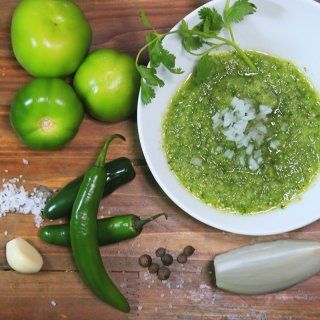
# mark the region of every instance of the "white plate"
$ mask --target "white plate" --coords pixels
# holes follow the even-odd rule
[[[162,69],[159,70],[160,77],[165,79],[166,86],[156,91],[156,97],[151,104],[144,106],[139,97],[138,110],[138,126],[140,141],[145,158],[153,175],[163,190],[179,207],[199,221],[222,230],[247,235],[270,235],[290,231],[306,225],[320,218],[320,178],[302,195],[302,200],[290,204],[284,209],[279,209],[254,215],[241,215],[221,213],[197,199],[184,188],[170,170],[162,146],[162,134],[161,129],[163,117],[173,95],[193,69],[196,61],[194,57],[188,54],[183,50],[178,35],[168,37],[165,41],[165,47],[177,56],[176,64],[185,71],[183,75],[173,75]],[[320,92],[320,65],[319,61],[320,43],[319,39],[320,21],[320,5],[312,0],[251,0],[257,5],[257,12],[247,18],[242,22],[234,26],[236,39],[242,48],[260,51],[293,61],[308,77],[316,89]],[[204,5],[213,6],[222,13],[226,0],[215,0]],[[197,24],[198,18],[197,9],[184,18],[191,25]]]

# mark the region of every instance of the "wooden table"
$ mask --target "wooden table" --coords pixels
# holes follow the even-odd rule
[[[242,319],[320,319],[320,275],[281,293],[253,297],[234,295],[222,292],[211,285],[211,276],[208,270],[214,255],[227,250],[258,241],[279,238],[295,238],[320,240],[320,221],[291,233],[273,237],[254,238],[236,235],[216,230],[194,220],[172,203],[161,190],[148,170],[140,148],[135,119],[115,124],[102,124],[86,117],[76,138],[62,150],[51,152],[37,152],[28,150],[17,138],[9,125],[9,105],[16,91],[30,78],[12,56],[9,35],[10,18],[17,1],[1,0],[0,43],[0,177],[15,177],[23,175],[29,189],[40,184],[54,188],[60,187],[83,172],[92,162],[104,138],[112,133],[118,132],[127,137],[127,143],[113,143],[109,158],[124,156],[131,158],[138,176],[131,183],[120,188],[101,203],[106,209],[100,215],[114,215],[132,212],[144,217],[154,213],[165,211],[170,215],[168,221],[161,219],[147,226],[141,235],[134,240],[102,248],[103,259],[110,275],[128,298],[133,310],[129,315],[122,314],[94,297],[80,279],[72,259],[70,250],[47,245],[39,240],[32,216],[10,214],[0,220],[0,319],[106,319],[110,320],[125,319],[227,319],[231,320]],[[97,0],[89,1],[80,0],[79,4],[88,18],[93,29],[93,49],[106,46],[134,55],[143,44],[146,31],[139,21],[138,15],[139,9],[144,8],[159,29],[167,30],[189,12],[204,2],[203,0],[164,0],[160,1],[142,0]],[[176,255],[187,244],[193,244],[197,252],[184,267],[174,262],[170,282],[163,284],[139,267],[137,260],[142,253],[149,253],[153,256],[156,248],[163,246]],[[26,238],[40,250],[44,258],[44,268],[38,275],[21,275],[9,269],[5,259],[5,245],[7,241],[18,236]],[[22,158],[29,160],[29,166],[22,163]],[[52,300],[56,302],[56,306],[51,305]]]

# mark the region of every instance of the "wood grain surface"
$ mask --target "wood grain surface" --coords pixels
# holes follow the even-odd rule
[[[226,319],[230,320],[247,319],[285,319],[289,320],[306,319],[320,319],[320,274],[307,281],[281,293],[248,297],[221,292],[212,285],[210,266],[213,256],[218,253],[247,244],[274,238],[288,238],[320,240],[320,221],[302,229],[275,237],[246,237],[223,232],[209,227],[196,221],[183,212],[166,197],[153,178],[146,165],[140,148],[135,118],[116,124],[105,124],[86,118],[74,140],[61,151],[43,152],[30,151],[20,142],[10,127],[9,118],[10,103],[16,91],[30,78],[12,56],[10,41],[10,18],[17,1],[0,0],[0,178],[24,176],[27,190],[40,184],[55,188],[61,187],[71,179],[81,174],[92,162],[104,138],[112,133],[119,132],[128,138],[126,143],[113,144],[108,157],[128,156],[133,161],[138,176],[129,184],[120,188],[102,202],[105,209],[100,215],[108,216],[131,212],[144,216],[164,211],[169,213],[169,220],[160,219],[146,226],[142,234],[136,239],[107,247],[101,249],[106,268],[123,293],[128,297],[132,310],[129,316],[119,312],[97,299],[85,286],[79,277],[69,249],[50,246],[39,240],[32,216],[10,214],[0,220],[0,319],[75,319],[79,320],[96,319],[112,320],[139,319],[184,319],[188,320],[211,319]],[[187,13],[206,1],[200,0],[106,0],[76,1],[84,11],[93,29],[93,49],[105,46],[135,55],[139,47],[143,45],[146,31],[139,21],[138,12],[143,7],[159,29],[168,30]],[[183,247],[191,243],[196,249],[196,253],[184,267],[174,262],[170,281],[162,283],[139,267],[137,259],[142,253],[150,253],[153,257],[156,247],[163,246],[176,256]],[[22,275],[10,270],[5,260],[5,243],[16,236],[24,237],[37,247],[44,257],[44,268],[38,275]],[[22,158],[29,159],[29,166],[22,163]],[[50,304],[54,299],[56,306]]]

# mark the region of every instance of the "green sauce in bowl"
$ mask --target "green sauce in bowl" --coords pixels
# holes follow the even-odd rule
[[[196,197],[218,209],[245,214],[266,211],[276,207],[282,207],[305,190],[318,173],[320,158],[320,98],[306,78],[294,64],[281,59],[255,52],[247,52],[259,71],[254,75],[236,54],[229,52],[212,56],[208,65],[208,75],[200,83],[196,78],[196,74],[191,75],[172,100],[163,123],[164,148],[169,166],[181,183],[186,188]]]

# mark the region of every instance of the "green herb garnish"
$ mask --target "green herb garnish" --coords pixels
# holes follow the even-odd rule
[[[176,67],[176,57],[163,47],[163,39],[167,36],[173,34],[179,34],[184,49],[191,54],[195,55],[202,56],[198,64],[196,77],[199,82],[204,78],[208,69],[207,66],[208,62],[207,55],[212,51],[218,49],[223,46],[229,46],[235,49],[238,55],[245,61],[252,71],[256,72],[257,70],[255,66],[243,50],[237,45],[232,28],[232,24],[240,22],[244,19],[246,15],[253,14],[256,10],[256,6],[247,0],[238,0],[230,7],[230,0],[226,0],[226,4],[223,16],[219,14],[215,8],[203,7],[199,12],[200,22],[192,28],[189,27],[185,20],[182,20],[178,29],[173,31],[162,34],[157,32],[144,11],[140,11],[140,17],[145,27],[152,29],[146,38],[147,43],[139,51],[136,58],[136,67],[141,76],[141,95],[143,104],[149,104],[155,96],[155,87],[162,87],[164,84],[163,80],[158,77],[156,68],[162,65],[172,73],[178,74],[183,73],[182,69]],[[139,65],[139,61],[142,51],[148,50],[150,61],[150,67]],[[230,39],[218,35],[223,27],[227,29],[230,35]],[[200,53],[198,49],[204,49]]]

